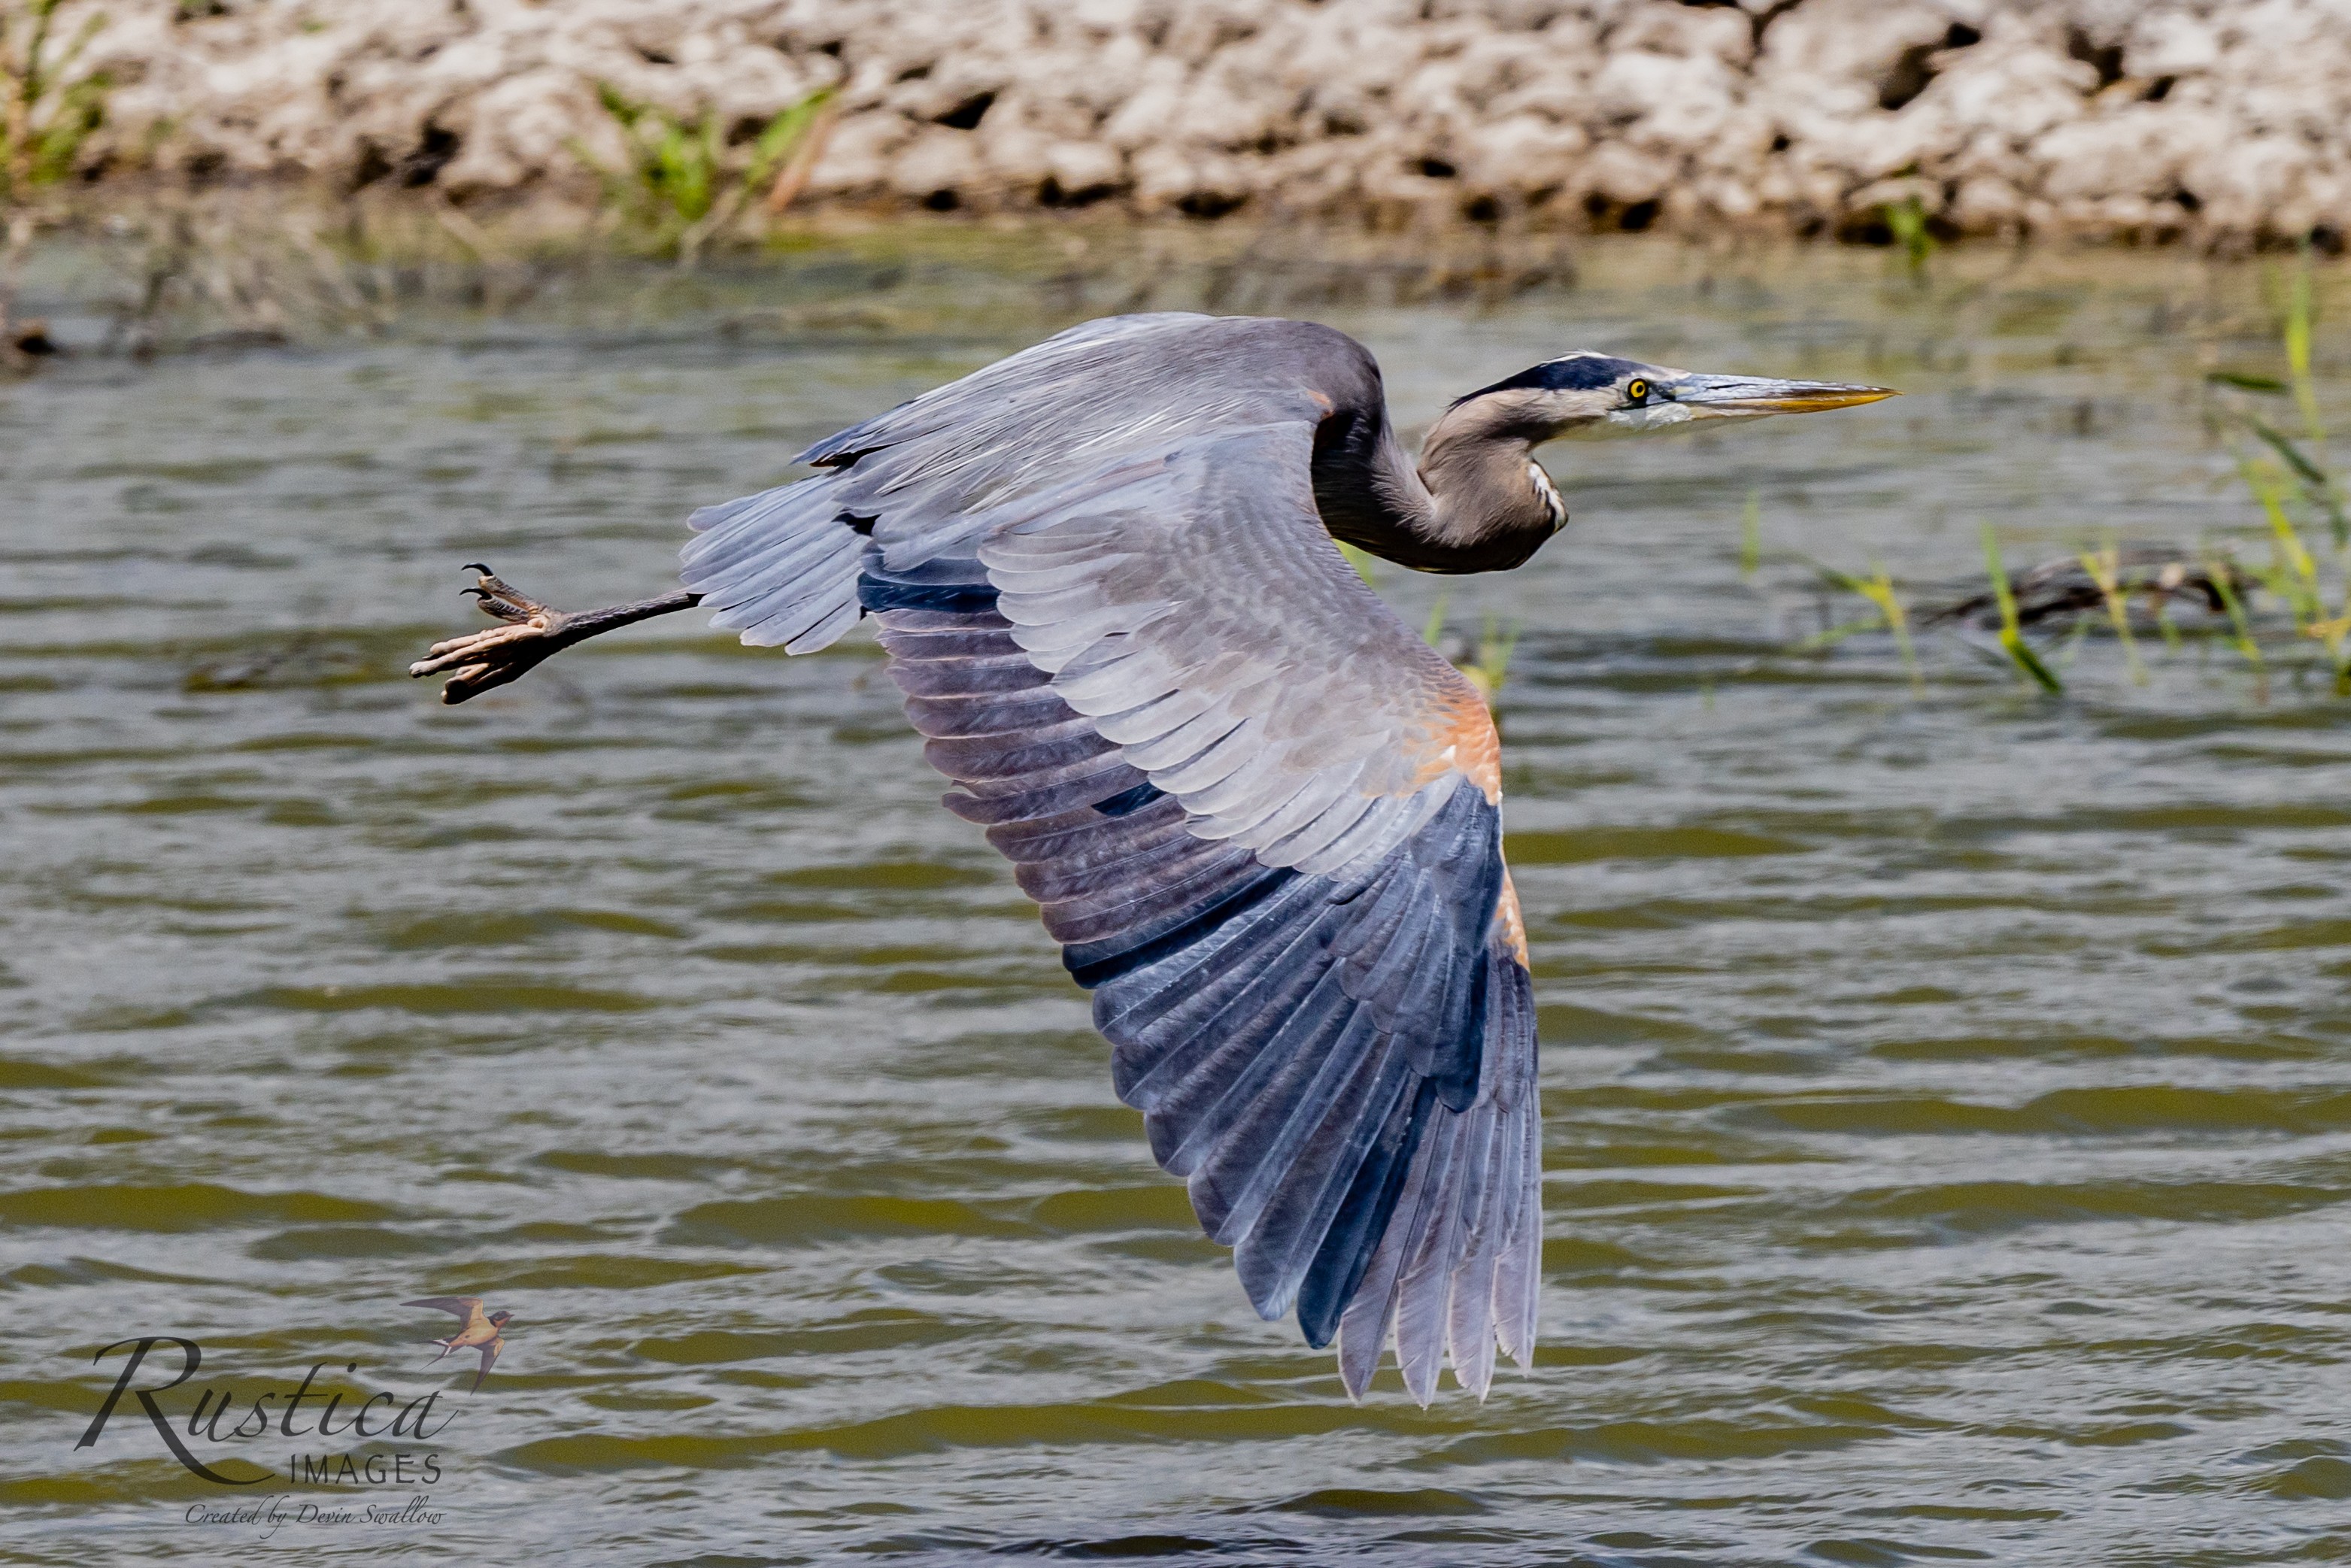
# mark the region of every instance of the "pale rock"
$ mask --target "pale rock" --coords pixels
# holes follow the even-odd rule
[[[1874,213],[1885,207],[1916,201],[1928,214],[1938,213],[1945,203],[1944,194],[1938,183],[1912,174],[1877,180],[1846,193],[1844,198],[1851,210],[1860,213]]]
[[[1730,108],[1715,125],[1713,133],[1704,143],[1690,148],[1694,164],[1742,178],[1750,177],[1770,159],[1778,125],[1773,117],[1760,106],[1750,103]]]
[[[1732,7],[1695,7],[1663,0],[1648,0],[1622,17],[1607,33],[1607,46],[1613,51],[1635,50],[1677,57],[1707,57],[1726,66],[1743,67],[1752,55],[1752,31],[1745,15]]]
[[[1037,190],[1053,172],[1052,156],[1056,142],[1017,113],[1019,107],[999,102],[989,110],[976,131],[970,133],[979,162],[998,188]]]
[[[810,174],[806,189],[811,196],[866,194],[893,185],[892,168],[897,153],[912,139],[914,128],[897,116],[871,111],[858,115],[843,115],[831,132],[822,156]]]
[[[2156,233],[2168,226],[2162,210],[2166,208],[2176,217],[2181,211],[2175,204],[2158,204],[2139,196],[2115,195],[2088,199],[2081,209],[2066,210],[2061,203],[2070,226],[2096,235],[2110,236]]]
[[[1765,36],[1762,50],[1755,64],[1755,76],[1763,80],[1840,81],[1865,85],[1874,105],[1878,84],[1909,49],[1939,47],[1956,18],[1950,10],[1918,0],[1805,0],[1804,4],[1777,18]]]
[[[1579,182],[1584,190],[1626,207],[1661,198],[1672,182],[1678,166],[1661,157],[1641,152],[1621,142],[1607,142],[1598,145],[1583,163]]]
[[[2089,199],[2105,195],[2166,196],[2182,181],[2183,172],[2202,148],[2227,137],[2231,128],[2218,117],[2197,110],[2171,110],[2160,103],[2130,104],[2114,112],[2057,128],[2033,146],[2032,157],[2047,170],[2042,186],[2052,198],[2061,201]]]
[[[1189,73],[1179,61],[1161,57],[1146,63],[1138,85],[1125,102],[1108,116],[1102,127],[1102,137],[1112,147],[1133,153],[1151,147],[1172,148],[1184,139],[1181,117],[1185,106]]]
[[[1520,114],[1483,129],[1466,141],[1459,173],[1466,188],[1482,193],[1529,195],[1558,190],[1569,183],[1590,141],[1579,127],[1557,125],[1534,114]]]
[[[254,175],[308,172],[341,181],[412,159],[433,130],[458,139],[437,180],[464,198],[584,179],[575,146],[607,162],[625,150],[594,95],[599,81],[680,117],[714,116],[737,138],[823,84],[838,88],[841,114],[809,199],[1000,207],[1121,192],[1138,209],[1213,214],[1249,200],[1286,212],[1458,211],[1479,196],[1529,206],[1548,222],[1579,222],[1585,193],[1621,209],[1654,203],[1663,225],[1852,224],[1900,188],[1970,231],[2058,230],[2238,241],[2351,228],[2351,0],[1805,0],[1764,20],[1763,0],[1736,7],[1642,0],[227,0],[225,15],[183,17],[178,0],[65,0],[60,29],[103,11],[108,24],[89,58],[116,83],[90,158]],[[2102,86],[2075,41],[2120,48],[2121,78]],[[974,130],[943,125],[987,105]]]
[[[1760,200],[1749,182],[1717,173],[1695,179],[1687,187],[1698,210],[1735,222],[1753,216],[1761,209]]]
[[[1114,151],[1096,141],[1063,141],[1053,144],[1047,152],[1046,172],[1063,199],[1084,200],[1111,193],[1125,182],[1123,162]]]
[[[1163,143],[1147,146],[1130,158],[1134,193],[1138,203],[1150,209],[1181,208],[1211,213],[1240,204],[1251,193],[1253,183],[1244,176],[1237,161],[1202,150],[1186,152]]]
[[[1273,136],[1280,120],[1271,94],[1249,90],[1252,84],[1238,73],[1211,68],[1188,83],[1179,99],[1175,112],[1185,140],[1223,149],[1240,150]]]
[[[971,133],[936,127],[924,129],[897,152],[890,166],[890,184],[901,194],[919,201],[935,202],[950,193],[958,201],[967,200],[984,184],[983,172],[975,140]]]
[[[1309,143],[1279,152],[1267,162],[1265,190],[1276,210],[1289,212],[1331,211],[1361,204],[1368,199],[1362,184],[1363,162],[1354,148],[1345,143],[1325,141]]]
[[[1091,54],[1038,57],[1034,68],[1024,70],[1021,79],[1036,85],[1040,100],[1048,96],[1064,97],[1096,124],[1121,107],[1141,88],[1153,57],[1144,41],[1131,35],[1112,38]]]
[[[1801,207],[1802,185],[1796,168],[1783,158],[1772,158],[1753,176],[1748,187],[1755,201],[1761,209],[1789,211]]]
[[[461,137],[458,155],[441,172],[441,182],[458,193],[508,188],[572,165],[577,160],[570,150],[578,128],[591,123],[597,110],[591,95],[574,75],[541,68],[497,82],[472,101],[465,123],[449,127]],[[607,148],[607,164],[617,162],[622,150]]]
[[[1591,103],[1591,83],[1578,62],[1572,59],[1546,59],[1543,70],[1523,85],[1498,95],[1486,107],[1490,113],[1506,116],[1530,112],[1552,120],[1580,125]]]
[[[2006,137],[1991,129],[1980,128],[1938,162],[1937,171],[1945,179],[1965,182],[1986,176],[2012,187],[2037,183],[2042,166],[2024,152],[2020,152]]]
[[[2062,40],[2049,38],[2046,29],[2032,19],[2010,16],[1994,18],[1980,44],[1951,53],[1953,63],[1927,87],[1911,110],[1965,133],[1991,127],[2018,143],[2033,140],[2087,112],[2087,99],[2097,84],[2094,68],[2064,53]]]
[[[1712,57],[1667,56],[1639,49],[1612,55],[1592,82],[1588,123],[1595,128],[1656,120],[1667,121],[1719,111],[1729,103],[1729,72]]]
[[[2025,199],[2012,184],[1994,175],[1985,174],[1964,181],[1944,210],[1944,217],[1967,232],[1995,233],[2007,231],[2022,223]]]
[[[928,77],[895,84],[884,100],[888,107],[912,119],[928,121],[940,120],[984,94],[1001,93],[1010,81],[1009,74],[999,62],[956,56],[934,68]]]
[[[2208,19],[2177,11],[2151,10],[2140,16],[2127,37],[2125,60],[2132,76],[2147,78],[2177,77],[2210,71],[2219,65],[2221,56],[2219,31]]]
[[[1254,0],[1180,0],[1179,4],[1166,5],[1163,14],[1169,16],[1158,47],[1169,57],[1192,68],[1203,65],[1224,47],[1251,38],[1264,24],[1266,12],[1275,8]]]
[[[2202,148],[2187,162],[2180,183],[2200,199],[2204,221],[2240,233],[2258,232],[2270,213],[2284,208],[2303,193],[2300,188],[2316,163],[2307,145],[2282,137],[2258,136]]]
[[[1071,26],[1102,37],[1132,32],[1140,18],[1143,7],[1138,0],[1070,0],[1066,6],[1040,6],[1050,22],[1056,10]]]

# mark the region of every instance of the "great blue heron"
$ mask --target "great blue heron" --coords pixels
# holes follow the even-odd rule
[[[1516,568],[1566,523],[1568,510],[1532,451],[1561,434],[1838,408],[1893,395],[1882,388],[1693,373],[1585,351],[1562,355],[1457,400],[1433,425],[1416,466],[1395,437],[1373,355],[1341,331],[1303,322],[1157,313],[1092,320],[824,440],[799,455],[817,476],[693,514],[680,593],[583,614],[558,612],[482,572],[475,595],[505,625],[436,645],[412,674],[449,674],[442,700],[456,704],[517,678],[558,650],[615,627],[700,604],[747,643],[813,652],[871,613],[930,761],[956,783],[944,800],[1011,860],[1111,1044],[1116,1092],[1144,1113],[1150,1141],[1268,1321],[1293,1311],[1310,1345],[1333,1340],[1349,1394],[1364,1391],[1392,1333],[1406,1388],[1425,1406],[1447,1352],[1458,1384],[1484,1396],[1499,1349],[1531,1363],[1541,1235],[1534,1005],[1520,911],[1501,854],[1499,741],[1479,693],[1385,608],[1342,557],[1333,538],[1416,570],[1458,574]]]

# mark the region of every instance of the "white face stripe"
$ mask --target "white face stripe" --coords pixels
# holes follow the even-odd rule
[[[1645,431],[1689,422],[1706,413],[1714,412],[1671,401],[1656,401],[1641,406],[1621,407],[1610,410],[1606,416],[1611,423],[1624,429]]]
[[[1539,463],[1530,460],[1528,465],[1529,476],[1538,497],[1551,523],[1552,531],[1555,533],[1562,529],[1568,520],[1567,507],[1545,471]]]

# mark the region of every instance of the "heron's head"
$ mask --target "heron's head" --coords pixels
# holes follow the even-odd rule
[[[1853,384],[1692,372],[1581,350],[1547,361],[1456,401],[1429,430],[1417,466],[1435,503],[1430,526],[1432,570],[1499,570],[1520,564],[1568,521],[1568,507],[1531,452],[1560,436],[1644,433],[1694,426],[1705,422],[1825,410],[1874,402],[1895,394],[1892,389]]]
[[[1569,435],[1653,432],[1711,421],[1821,411],[1870,402],[1897,394],[1893,389],[1845,383],[1701,373],[1653,365],[1589,351],[1577,351],[1549,361],[1455,401],[1437,426],[1475,427],[1490,437],[1518,437],[1532,444]]]

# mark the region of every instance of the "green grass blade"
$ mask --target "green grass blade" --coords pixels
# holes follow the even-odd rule
[[[2317,404],[2312,367],[2313,308],[2313,284],[2309,246],[2305,239],[2291,282],[2283,338],[2294,400],[2304,419],[2305,432],[2314,444],[2324,441],[2325,433]]]
[[[2145,687],[2149,682],[2148,673],[2137,652],[2120,581],[2120,556],[2118,547],[2111,543],[2101,551],[2080,551],[2079,559],[2100,591],[2110,621],[2122,647],[2129,677],[2134,685]]]
[[[1898,653],[1915,692],[1923,695],[1925,685],[1909,632],[1907,609],[1902,603],[1888,575],[1881,564],[1873,561],[1873,576],[1867,580],[1855,580],[1853,589],[1876,606],[1896,643]]]
[[[2023,638],[2016,602],[1991,523],[1982,527],[1982,538],[1988,570],[2003,624],[1998,637],[2001,646],[2017,667],[2052,695],[2063,695],[2063,684]]]
[[[1791,654],[1809,653],[1823,650],[1856,634],[1880,630],[1887,624],[1881,614],[1873,614],[1865,618],[1842,622],[1788,645],[1784,651]]]
[[[2207,563],[2207,575],[2221,600],[2232,631],[2231,642],[2259,675],[2264,671],[2262,653],[2252,636],[2249,619],[2241,597],[2235,591],[2233,570],[2226,561],[2215,560]]]
[[[762,131],[754,146],[753,160],[745,175],[745,184],[751,186],[764,185],[779,166],[788,160],[814,125],[827,104],[835,97],[835,89],[826,88],[816,90],[779,112]]]
[[[2262,466],[2241,458],[2239,472],[2263,508],[2272,529],[2274,559],[2270,579],[2273,591],[2288,603],[2299,627],[2322,618],[2317,566],[2284,509],[2283,500],[2270,473]]]

